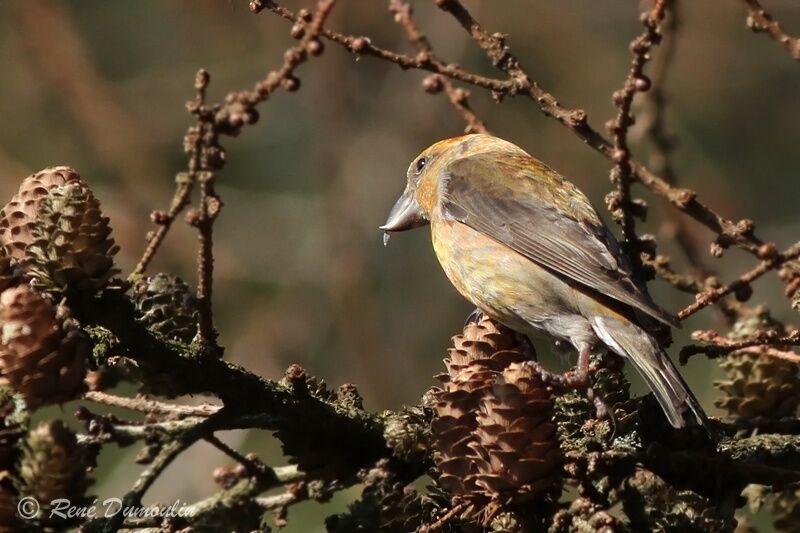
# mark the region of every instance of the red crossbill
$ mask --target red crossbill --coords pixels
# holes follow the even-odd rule
[[[688,408],[704,426],[708,418],[675,367],[645,326],[654,319],[674,327],[678,322],[653,302],[644,288],[632,278],[631,269],[616,240],[583,193],[563,177],[510,142],[483,133],[442,140],[422,152],[409,166],[405,191],[393,207],[382,230],[392,233],[430,224],[434,251],[446,274],[456,289],[482,312],[524,335],[544,336],[573,345],[579,354],[577,374],[588,380],[589,355],[596,349],[607,349],[629,360],[651,388],[672,426],[684,427]]]

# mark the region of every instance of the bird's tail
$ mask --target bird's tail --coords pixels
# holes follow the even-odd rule
[[[633,323],[614,317],[596,317],[592,323],[594,331],[611,350],[630,361],[651,389],[672,426],[678,428],[686,426],[687,409],[692,412],[700,424],[710,431],[708,417],[671,360],[648,333]]]

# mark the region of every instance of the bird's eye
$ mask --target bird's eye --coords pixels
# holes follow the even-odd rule
[[[416,172],[417,174],[421,173],[425,166],[428,160],[424,157],[422,157],[417,160],[416,165]]]

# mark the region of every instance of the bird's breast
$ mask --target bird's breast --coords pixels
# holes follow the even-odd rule
[[[535,263],[503,244],[459,222],[433,219],[431,226],[433,246],[438,259],[449,280],[461,294],[476,306],[494,318],[519,331],[549,329],[544,324],[564,315],[575,313],[574,291],[567,285]]]

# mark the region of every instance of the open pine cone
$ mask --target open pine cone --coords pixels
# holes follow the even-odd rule
[[[42,200],[51,189],[70,183],[85,185],[77,172],[67,166],[60,166],[45,169],[29,176],[23,180],[18,191],[7,205],[0,212],[0,244],[5,250],[9,256],[18,261],[25,259],[27,247],[33,242],[34,238],[32,234]]]
[[[28,420],[28,414],[26,410],[22,409],[18,409],[14,401],[13,391],[7,386],[0,385],[0,472],[4,471],[11,470],[15,464],[18,453],[18,445],[27,430]]]
[[[443,388],[434,392],[436,417],[432,424],[434,443],[434,460],[441,473],[439,482],[458,498],[470,502],[470,512],[479,512],[484,520],[489,521],[502,505],[545,496],[555,484],[561,461],[553,414],[551,391],[542,383],[537,367],[511,332],[484,317],[476,324],[467,324],[462,335],[453,338],[454,345],[445,361],[448,373],[437,377],[443,382]]]
[[[49,522],[48,504],[53,500],[60,498],[69,498],[72,506],[80,506],[85,504],[85,494],[91,482],[87,477],[87,473],[83,450],[78,443],[75,434],[63,425],[62,421],[57,420],[47,423],[43,423],[31,431],[26,440],[19,466],[16,483],[20,496],[32,496],[42,505],[41,526],[54,525]],[[55,517],[55,524],[63,526],[63,519]]]
[[[8,255],[4,247],[0,246],[0,292],[12,285],[14,276],[12,265],[12,257]]]
[[[27,254],[28,268],[36,287],[48,291],[58,291],[68,289],[92,292],[103,288],[117,271],[114,267],[113,258],[119,249],[112,238],[108,218],[103,216],[98,201],[86,185],[79,183],[70,183],[50,189],[39,205],[38,217],[31,232],[34,241],[28,245]]]
[[[789,361],[742,352],[735,352],[725,357],[719,365],[727,372],[728,379],[716,381],[714,385],[723,392],[724,396],[715,402],[717,406],[726,410],[736,418],[748,419],[762,416],[774,419],[796,415],[800,404],[800,378],[797,364]],[[759,331],[772,330],[779,334],[783,333],[783,326],[774,321],[764,310],[758,310],[750,316],[743,317],[735,323],[728,337],[732,340],[746,339]]]
[[[67,401],[76,397],[83,391],[88,348],[80,332],[65,323],[64,308],[57,308],[27,286],[18,286],[4,291],[0,296],[0,322],[3,326],[0,342],[0,380],[8,384],[22,396],[31,409],[42,405]]]

